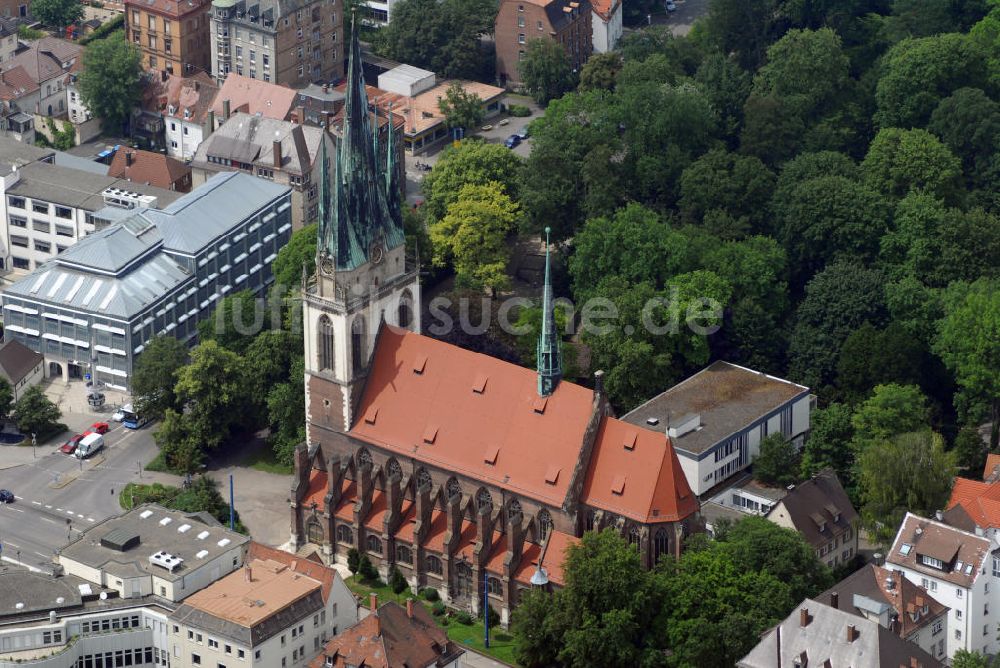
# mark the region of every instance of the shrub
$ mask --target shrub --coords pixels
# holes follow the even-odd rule
[[[361,555],[360,559],[358,572],[363,581],[374,583],[379,580],[377,570],[370,560],[366,555]]]
[[[85,45],[97,40],[103,39],[115,31],[124,29],[124,14],[117,14],[116,16],[103,23],[90,34],[80,39],[78,44]]]
[[[531,115],[531,110],[527,106],[521,105],[513,104],[508,106],[508,112],[511,116],[518,117],[527,117]]]
[[[464,611],[458,611],[454,616],[455,622],[468,626],[472,625],[474,621],[472,617],[468,612]]]
[[[489,613],[489,626],[492,628],[498,627],[500,624],[500,616],[498,612],[491,606],[487,606]],[[482,611],[480,614],[480,618],[484,617],[483,616]]]
[[[433,604],[431,609],[434,616],[440,617],[444,615],[446,611],[445,605],[442,601],[438,600]]]
[[[405,578],[396,566],[394,564],[390,574],[389,583],[394,593],[399,594],[406,590],[409,586]]]
[[[351,548],[348,552],[347,559],[348,567],[352,574],[357,574],[360,566],[360,555],[357,549]]]
[[[440,600],[439,594],[437,590],[431,587],[426,587],[421,592],[421,596],[426,600],[430,602],[435,602]]]

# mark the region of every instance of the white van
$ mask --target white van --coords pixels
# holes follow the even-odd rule
[[[75,452],[75,456],[80,459],[86,458],[104,448],[104,439],[102,435],[96,433],[92,433],[85,436],[79,443]]]

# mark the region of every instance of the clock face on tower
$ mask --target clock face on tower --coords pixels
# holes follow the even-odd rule
[[[372,263],[378,264],[382,261],[384,252],[381,243],[374,243],[371,249],[370,256]]]

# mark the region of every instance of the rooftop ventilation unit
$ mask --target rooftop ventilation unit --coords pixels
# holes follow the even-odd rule
[[[671,438],[678,438],[698,429],[701,427],[700,414],[690,414],[682,417],[674,425],[669,427],[667,435]]]
[[[136,532],[123,528],[117,528],[110,531],[100,539],[101,546],[109,549],[124,552],[140,544],[140,536]]]
[[[160,551],[150,556],[149,560],[151,564],[159,566],[171,572],[177,569],[182,564],[184,560],[178,557],[164,551]]]

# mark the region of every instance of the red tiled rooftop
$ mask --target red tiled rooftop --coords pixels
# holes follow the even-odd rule
[[[395,537],[399,540],[412,543],[413,541],[416,519],[416,507],[414,503],[405,500],[403,506],[402,519],[400,525],[396,532]]]
[[[429,528],[425,542],[425,547],[429,550],[439,552],[443,552],[444,536],[447,530],[447,516],[445,512],[438,510],[433,510],[431,516],[431,524]]]
[[[988,483],[962,478],[955,478],[951,496],[946,508],[950,509],[956,506],[961,506],[978,527],[985,528],[1000,528],[1000,482]]]
[[[542,565],[550,582],[560,585],[565,585],[564,566],[569,546],[579,544],[579,539],[568,534],[553,530],[548,543]],[[520,563],[514,572],[514,579],[521,584],[530,585],[530,580],[536,569],[541,551],[541,547],[533,543],[525,543]]]
[[[224,103],[227,99],[230,104],[230,114],[242,111],[252,115],[259,114],[264,117],[279,120],[285,120],[293,108],[296,98],[296,91],[290,88],[238,75],[234,72],[230,72],[215,98],[212,109],[219,119],[223,111]]]
[[[983,479],[986,480],[993,474],[995,469],[1000,466],[1000,454],[992,453],[988,454],[983,473]]]
[[[689,486],[671,442],[663,432],[655,432],[606,416],[600,425],[582,496],[582,503],[620,514],[643,523],[677,521],[696,512],[700,506]]]
[[[313,503],[316,503],[318,512],[325,512],[325,497],[327,492],[328,480],[328,473],[314,469],[310,471],[308,487],[302,502],[302,507],[307,509],[311,508]]]
[[[354,515],[354,509],[357,498],[357,487],[356,482],[344,479],[341,498],[335,511],[335,516],[340,519],[347,521],[353,521]]]
[[[594,392],[570,382],[561,382],[543,407],[537,406],[537,379],[534,371],[391,326],[385,326],[380,333],[371,369],[357,415],[366,416],[378,410],[374,420],[359,419],[349,433],[356,438],[487,483],[558,506],[563,504],[581,452],[584,436],[593,408]],[[475,380],[483,374],[488,379],[483,393],[474,391]],[[484,453],[499,448],[494,465],[485,461]],[[424,439],[429,430],[437,430],[432,443]],[[421,373],[414,369],[417,360],[423,360]]]
[[[306,559],[282,550],[251,541],[249,545],[249,551],[245,561],[257,560],[278,562],[284,564],[294,571],[315,579],[321,583],[323,600],[328,601],[331,588],[336,578],[336,570],[320,563]]]

